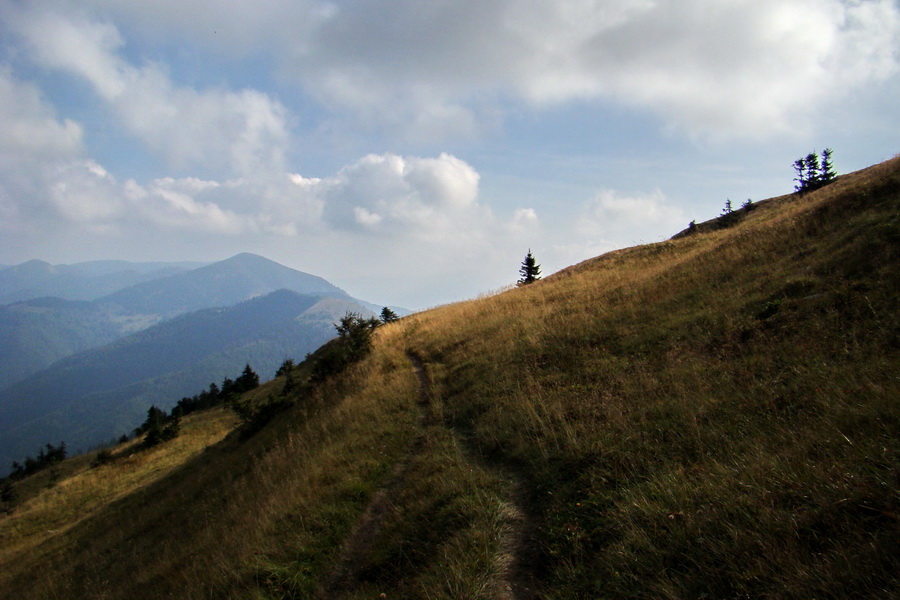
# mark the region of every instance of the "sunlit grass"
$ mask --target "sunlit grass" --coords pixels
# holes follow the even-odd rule
[[[66,476],[0,520],[0,590],[21,598],[86,597],[133,598],[493,598],[502,597],[509,542],[514,500],[527,506],[534,532],[535,575],[543,598],[889,597],[898,583],[900,424],[900,273],[900,165],[896,160],[841,179],[817,192],[761,202],[736,225],[603,255],[521,288],[511,288],[404,318],[377,331],[372,354],[339,377],[294,398],[296,404],[252,436],[228,435],[230,413],[203,415],[173,445]],[[430,384],[425,404],[408,351],[422,359]],[[257,403],[281,392],[277,381],[254,394]],[[355,562],[348,576],[339,576],[349,556]]]
[[[896,583],[890,549],[897,541],[896,466],[898,453],[898,323],[897,319],[898,201],[896,160],[805,197],[788,197],[758,206],[739,227],[616,252],[578,265],[532,286],[423,314],[407,321],[413,346],[439,368],[449,422],[473,431],[480,445],[527,476],[544,519],[544,550],[553,565],[547,584],[552,597],[630,596],[679,597],[778,594],[791,597],[865,590],[874,595]],[[857,206],[860,187],[866,188],[865,206]]]
[[[80,470],[58,481],[18,506],[14,512],[0,519],[0,570],[9,570],[12,561],[19,560],[26,551],[48,538],[62,533],[96,511],[137,488],[151,484],[208,447],[220,441],[236,425],[236,418],[231,411],[220,409],[205,414],[202,418],[190,417],[184,419],[182,435],[166,445],[144,450],[139,448],[140,439],[113,448],[116,458],[107,464],[93,467],[82,457]]]

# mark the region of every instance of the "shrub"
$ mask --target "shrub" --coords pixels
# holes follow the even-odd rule
[[[91,467],[94,468],[111,463],[113,461],[113,457],[112,452],[108,449],[104,449],[99,452],[91,463]]]

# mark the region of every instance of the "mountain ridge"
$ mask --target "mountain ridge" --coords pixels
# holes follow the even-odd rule
[[[291,289],[299,293],[350,298],[347,293],[320,277],[294,270],[257,255],[242,253],[221,261],[193,269],[170,273],[172,268],[156,268],[160,263],[144,263],[144,268],[155,274],[153,279],[120,289],[113,293],[89,301],[30,298],[0,307],[0,330],[6,342],[0,353],[0,391],[72,353],[112,341],[183,313],[219,306],[227,306],[280,289]],[[70,266],[98,274],[117,269],[122,261],[94,261]],[[41,269],[60,269],[42,261],[29,261]],[[360,300],[355,302],[376,313],[381,308]],[[171,263],[175,265],[186,265],[191,263]]]
[[[5,464],[22,458],[45,441],[59,438],[75,449],[85,449],[127,433],[140,423],[142,415],[151,404],[170,409],[183,395],[189,395],[250,363],[266,377],[286,358],[304,356],[334,336],[333,322],[350,309],[365,314],[365,309],[348,299],[332,299],[334,306],[323,305],[323,297],[298,294],[289,290],[277,290],[264,296],[253,298],[229,307],[208,308],[178,316],[100,347],[86,350],[67,357],[0,392],[0,458]],[[124,430],[111,427],[108,422],[129,424]]]
[[[196,269],[128,287],[96,300],[99,304],[120,306],[133,312],[162,312],[164,317],[209,307],[231,305],[277,289],[291,289],[306,294],[349,296],[342,290],[320,277],[295,270],[260,256],[249,253],[241,253],[230,258]]]
[[[53,265],[37,258],[20,264],[0,269],[0,306],[41,297],[58,297],[70,300],[93,300],[121,289],[135,284],[202,266],[204,263],[180,262],[164,263],[160,262],[138,263],[123,261],[92,261],[67,265]]]

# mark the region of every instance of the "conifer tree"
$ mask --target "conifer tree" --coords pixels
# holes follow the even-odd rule
[[[820,160],[818,155],[814,150],[805,158],[806,168],[806,189],[813,190],[820,187]]]
[[[293,358],[286,358],[276,372],[274,377],[290,374],[294,367],[295,366]]]
[[[796,192],[804,191],[806,187],[806,163],[805,158],[799,158],[792,164],[797,174],[794,180],[798,183],[794,186]]]
[[[253,389],[259,386],[259,377],[247,363],[242,373],[235,382],[235,391],[240,394]]]
[[[833,167],[832,158],[833,151],[829,147],[823,151],[821,161],[818,154],[814,150],[805,157],[797,160],[792,164],[797,174],[794,180],[798,182],[795,188],[796,192],[813,191],[833,181],[837,175]]]
[[[536,261],[530,249],[529,249],[525,258],[519,271],[521,277],[517,282],[519,286],[530,284],[540,279],[540,265],[536,264]]]
[[[820,179],[823,185],[831,182],[836,178],[837,174],[833,166],[832,158],[833,150],[827,147],[822,154],[822,159],[820,175]]]
[[[386,324],[398,320],[399,316],[392,310],[386,306],[382,310],[380,316],[381,321]]]

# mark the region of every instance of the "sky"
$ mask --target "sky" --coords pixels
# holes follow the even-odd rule
[[[0,265],[39,259],[55,264],[104,259],[139,261],[217,261],[248,251],[327,279],[360,299],[417,310],[493,292],[515,283],[523,257],[531,249],[546,275],[609,250],[666,239],[687,226],[719,215],[727,198],[737,205],[793,191],[793,160],[830,146],[839,174],[883,161],[900,153],[900,1],[892,0],[285,0],[26,1],[0,0]]]

